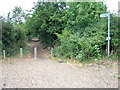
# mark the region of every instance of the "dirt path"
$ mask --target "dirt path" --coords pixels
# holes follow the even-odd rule
[[[43,59],[44,57],[43,56],[44,52],[41,50],[43,50],[41,46],[40,48],[39,42],[32,42],[31,54],[31,58],[34,58],[34,49],[36,46],[37,50],[37,58]]]
[[[17,60],[17,61],[12,60],[12,64],[8,63],[3,63],[2,65],[2,69],[3,87],[6,88],[118,88],[118,79],[115,77],[113,77],[114,74],[118,72],[117,65],[115,65],[111,68],[107,68],[100,66],[96,66],[77,68],[76,66],[69,64],[62,63],[58,63],[57,61],[50,60],[43,57],[42,54],[41,50],[43,50],[38,46],[37,46],[39,49],[39,53],[41,53],[41,55],[37,55],[40,57],[37,59],[32,59],[34,58],[29,59]],[[33,55],[33,53],[30,54]],[[34,44],[33,47],[35,46]]]

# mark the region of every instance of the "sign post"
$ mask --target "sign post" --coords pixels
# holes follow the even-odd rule
[[[108,44],[108,58],[110,55],[110,12],[107,13],[99,15],[101,16],[99,17],[108,17],[108,38],[107,36]]]

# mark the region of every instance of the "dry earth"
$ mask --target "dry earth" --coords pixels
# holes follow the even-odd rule
[[[97,65],[97,66],[92,65],[94,66],[83,67],[79,68],[71,64],[61,63],[60,63],[56,61],[45,58],[42,54],[42,49],[36,44],[34,44],[33,47],[38,47],[39,49],[38,59],[33,59],[33,54],[31,53],[31,57],[23,59],[9,59],[11,60],[3,63],[2,64],[2,73],[3,87],[6,88],[118,88],[118,80],[115,76],[114,78],[113,75],[117,74],[118,70],[117,64],[113,64],[115,65],[111,68],[105,68],[107,67]],[[33,52],[33,48],[30,51]]]

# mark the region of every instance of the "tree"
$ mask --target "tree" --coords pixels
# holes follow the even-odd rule
[[[21,7],[17,7],[17,6],[13,9],[12,16],[12,22],[15,23],[22,23],[23,19],[24,21],[25,14]]]
[[[100,16],[101,13],[105,13],[106,11],[106,7],[103,3],[99,2],[69,2],[71,3],[67,3],[67,5],[69,8],[65,10],[65,16],[62,18],[63,20],[66,24],[64,29],[62,33],[63,34],[60,34],[56,33],[56,34],[58,37],[60,42],[59,46],[55,51],[56,56],[62,56],[66,58],[72,58],[82,60],[87,59],[91,57],[94,57],[101,56],[102,52],[102,50],[106,42],[107,26],[106,26],[107,24],[102,22]],[[107,19],[102,19],[105,20]]]
[[[64,3],[47,2],[46,2],[38,2],[34,8],[34,13],[33,11],[32,17],[27,20],[28,21],[28,25],[30,25],[29,34],[31,33],[32,35],[40,38],[42,44],[44,44],[53,45],[53,44],[57,37],[56,36],[54,33],[61,33],[61,31],[62,31],[64,27],[64,23],[61,18],[63,17],[64,13],[64,7],[66,7],[66,4]]]
[[[22,17],[20,13],[21,12],[20,10],[19,14],[17,10],[16,12],[14,11],[16,8],[12,11],[14,12],[12,17],[11,15],[10,17],[10,13],[8,13],[8,17],[6,18],[1,18],[2,22],[2,49],[5,50],[6,50],[6,55],[8,56],[15,55],[19,50],[19,48],[25,46],[26,37],[25,36],[25,31],[23,27],[24,27],[24,25],[21,20],[22,20],[21,17]]]
[[[66,6],[70,6],[69,7],[65,12],[65,17],[64,15],[63,19],[66,23],[67,24],[66,26],[68,27],[65,27],[73,31],[76,30],[74,31],[79,30],[80,32],[80,29],[84,28],[90,25],[99,21],[100,19],[100,14],[102,13],[106,13],[106,9],[107,9],[105,5],[101,2],[71,2],[66,4],[68,5]]]

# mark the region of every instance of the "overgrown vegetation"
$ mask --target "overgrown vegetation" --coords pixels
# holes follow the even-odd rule
[[[101,2],[38,2],[33,8],[30,13],[25,14],[23,10],[21,8],[17,7],[13,10],[13,15],[11,18],[8,13],[9,18],[7,18],[7,20],[2,18],[3,22],[3,38],[2,36],[3,42],[3,49],[4,49],[9,53],[14,51],[10,51],[12,50],[16,50],[20,47],[24,47],[27,40],[31,40],[33,37],[37,37],[40,39],[40,43],[45,46],[46,46],[54,47],[55,43],[56,45],[57,43],[58,47],[53,49],[53,56],[56,57],[61,57],[69,59],[82,60],[82,61],[87,60],[88,60],[93,57],[102,57],[106,55],[107,41],[106,39],[107,35],[107,18],[100,18],[100,14],[105,13],[107,13],[106,6]],[[119,32],[120,26],[120,17],[115,17],[112,13],[111,16],[111,55],[118,55],[119,51],[119,38],[120,30]],[[21,21],[24,20],[21,18],[24,18],[25,22]],[[14,49],[10,49],[13,48],[14,46]]]
[[[21,19],[22,17],[20,16],[22,11],[20,7],[15,7],[15,9],[13,11],[13,16],[10,17],[10,13],[9,13],[7,18],[1,17],[0,19],[2,22],[2,44],[1,42],[2,46],[2,49],[6,51],[6,55],[9,56],[14,55],[18,53],[20,48],[22,47],[23,48],[25,46],[26,38],[24,27],[24,23],[22,23]]]

